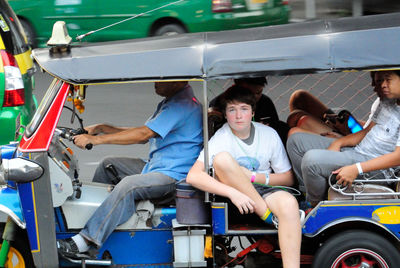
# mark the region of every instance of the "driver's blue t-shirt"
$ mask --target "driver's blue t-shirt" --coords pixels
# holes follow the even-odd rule
[[[145,166],[142,173],[159,172],[178,180],[184,179],[189,170],[196,160],[202,148],[203,139],[202,128],[202,117],[201,106],[194,95],[191,87],[188,84],[186,87],[173,96],[165,99],[159,103],[153,116],[148,119],[145,125],[159,135],[149,140],[150,148],[149,161]]]

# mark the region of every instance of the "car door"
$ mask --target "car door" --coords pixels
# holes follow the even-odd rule
[[[98,5],[98,1],[94,0],[41,0],[42,4],[43,3],[41,11],[44,22],[43,26],[43,30],[48,32],[47,36],[51,36],[53,25],[56,21],[65,21],[70,35],[73,39],[75,41],[76,36],[87,32],[96,28],[96,6]]]
[[[161,4],[167,1],[139,0],[132,1],[120,0],[115,0],[111,1],[107,0],[98,0],[102,3],[97,6],[98,28],[107,26],[130,18],[151,10],[159,6],[157,3]],[[95,38],[100,41],[105,40],[115,40],[128,39],[148,36],[149,28],[151,24],[152,11],[148,13],[105,29],[97,33]]]

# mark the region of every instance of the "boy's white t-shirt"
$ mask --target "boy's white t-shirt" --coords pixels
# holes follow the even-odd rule
[[[228,152],[240,165],[258,173],[283,173],[291,169],[290,163],[284,147],[280,138],[276,131],[270,127],[260,123],[252,122],[255,128],[255,132],[253,141],[251,145],[247,144],[233,134],[227,122],[218,130],[210,140],[208,144],[209,154],[209,166],[211,167],[215,155],[221,152]],[[202,150],[197,160],[204,162],[204,150]]]
[[[371,109],[368,119],[365,123],[363,127],[363,129],[367,128],[372,121],[374,115],[380,103],[380,98],[378,97],[373,103],[371,107]]]

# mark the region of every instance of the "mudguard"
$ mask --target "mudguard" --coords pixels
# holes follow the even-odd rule
[[[306,219],[303,229],[303,234],[308,237],[313,237],[325,230],[337,224],[345,222],[367,222],[380,227],[385,230],[398,240],[400,241],[400,201],[395,199],[395,200],[368,200],[362,201],[328,201],[322,202],[310,212]]]

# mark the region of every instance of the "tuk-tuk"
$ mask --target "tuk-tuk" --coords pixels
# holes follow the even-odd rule
[[[204,222],[179,222],[178,213],[190,213],[173,203],[152,205],[152,210],[145,204],[124,224],[117,228],[92,258],[71,259],[57,255],[56,239],[71,237],[79,231],[93,212],[109,194],[109,186],[82,182],[79,173],[78,163],[69,142],[72,136],[83,131],[57,125],[65,103],[71,99],[73,112],[80,110],[91,85],[107,83],[111,88],[113,84],[161,81],[198,81],[202,82],[203,128],[204,141],[208,141],[208,83],[219,79],[266,76],[394,69],[400,69],[400,14],[350,18],[212,33],[201,33],[72,47],[33,50],[33,55],[42,70],[54,77],[34,117],[26,129],[20,142],[2,147],[2,187],[0,193],[0,210],[10,217],[5,225],[0,253],[0,266],[11,267],[54,267],[80,265],[123,267],[232,267],[236,265],[255,267],[267,264],[271,267],[281,267],[279,247],[277,243],[277,230],[272,226],[257,224],[249,226],[248,222],[231,222],[229,203],[219,197],[206,193],[194,212],[204,208],[210,219]],[[335,191],[335,199],[321,202],[308,214],[302,226],[303,238],[301,261],[304,266],[323,267],[400,267],[400,211],[399,192],[396,188],[372,189],[368,186],[373,179],[357,181],[358,188],[354,191],[343,189],[332,183],[330,191]],[[245,237],[250,244],[243,246],[241,241],[235,246],[233,237]],[[397,184],[400,179],[394,170],[389,180]],[[204,151],[208,150],[207,142],[204,142]],[[205,153],[206,170],[208,161]]]

